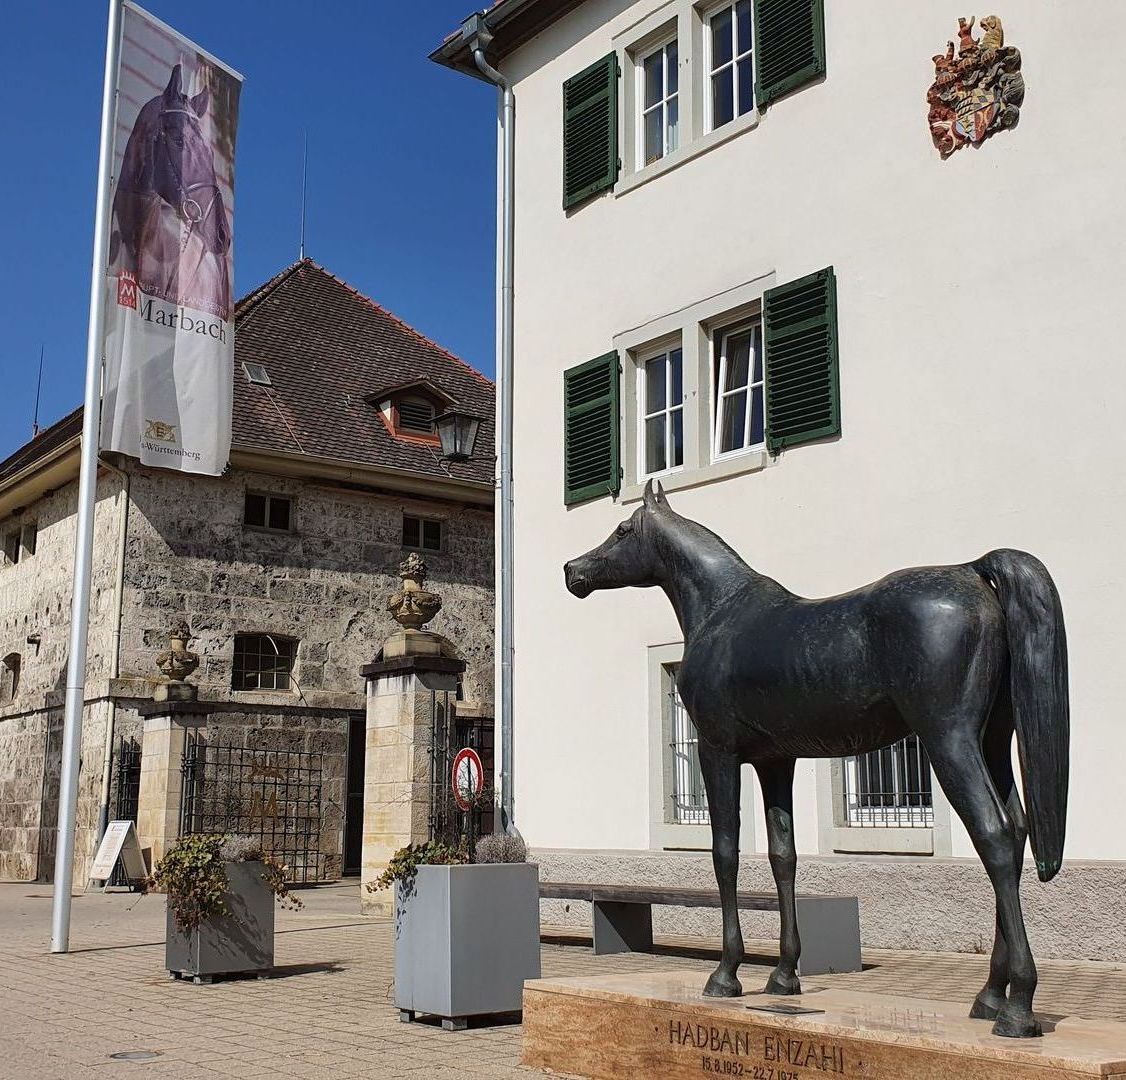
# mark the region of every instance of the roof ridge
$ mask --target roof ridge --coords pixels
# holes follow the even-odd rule
[[[325,267],[306,257],[305,261],[338,283],[362,301],[394,322],[426,345],[436,349],[445,356],[464,368],[483,382],[491,389],[495,389],[495,383],[472,365],[422,333],[398,316]]]
[[[273,292],[305,264],[315,265],[308,257],[304,257],[285,267],[261,285],[236,302],[234,313],[235,318],[245,322],[265,298]]]

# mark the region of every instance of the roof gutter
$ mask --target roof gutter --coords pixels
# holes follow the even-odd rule
[[[16,510],[28,505],[45,494],[73,480],[79,473],[80,435],[76,435],[55,447],[0,483],[0,519]]]

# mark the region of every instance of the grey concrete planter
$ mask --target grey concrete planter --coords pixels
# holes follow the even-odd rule
[[[417,1012],[441,1016],[443,1027],[450,1031],[465,1027],[467,1016],[521,1011],[524,980],[540,978],[538,866],[524,863],[419,867],[414,882],[405,889],[395,883],[395,1001],[403,1021],[412,1020]]]
[[[197,982],[211,982],[215,975],[245,973],[263,974],[273,967],[274,951],[275,897],[263,879],[264,865],[260,860],[225,863],[230,888],[224,900],[231,914],[207,919],[194,932],[185,932],[178,927],[171,911],[167,915],[166,946],[166,966],[174,977],[188,977]]]

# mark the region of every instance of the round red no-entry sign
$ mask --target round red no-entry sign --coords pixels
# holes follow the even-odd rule
[[[452,779],[453,795],[456,805],[463,811],[472,810],[475,798],[483,791],[484,781],[484,772],[481,760],[476,751],[470,748],[463,748],[455,756],[452,768]]]

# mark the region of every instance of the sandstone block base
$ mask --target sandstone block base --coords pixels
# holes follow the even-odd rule
[[[701,992],[707,973],[675,972],[530,981],[524,989],[524,1065],[601,1080],[646,1076],[681,1080],[720,1076],[778,1080],[1000,1080],[1078,1080],[1091,1077],[1126,1078],[1126,1024],[1070,1018],[1044,1022],[1046,1033],[1041,1040],[1011,1040],[991,1035],[991,1022],[967,1020],[968,1005],[808,987],[802,996],[782,998],[751,993],[737,999],[704,998]],[[816,1010],[788,1015],[759,1011],[755,1005]]]

